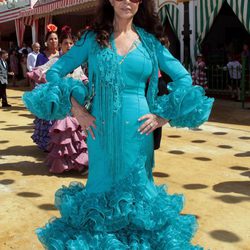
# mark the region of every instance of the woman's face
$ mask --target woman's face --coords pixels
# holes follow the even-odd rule
[[[53,33],[51,33],[48,38],[47,41],[47,45],[49,49],[57,49],[58,47],[58,38],[57,34]]]
[[[109,0],[114,9],[115,16],[122,19],[132,19],[138,11],[139,5],[142,2],[140,1],[136,2],[129,0]]]
[[[61,44],[61,49],[63,54],[65,54],[68,50],[72,49],[71,48],[74,44],[72,40],[73,39],[66,38],[68,39],[64,39]]]

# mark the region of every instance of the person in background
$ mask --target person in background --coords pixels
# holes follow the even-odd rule
[[[13,83],[13,87],[16,87],[16,76],[18,76],[19,72],[19,61],[17,56],[17,52],[14,48],[10,53],[10,60],[9,58],[10,64],[10,68],[13,73],[14,71],[13,79],[12,77]]]
[[[243,49],[241,53],[241,57],[242,63],[244,58],[246,59],[246,65],[248,66],[246,66],[250,74],[250,54],[249,45],[246,43],[243,44]]]
[[[22,52],[20,60],[20,62],[22,73],[22,78],[25,79],[26,83],[26,86],[29,86],[29,81],[27,77],[27,61],[28,51],[27,49],[23,49]]]
[[[57,28],[55,25],[51,24],[50,23],[47,27],[47,31],[48,31],[45,37],[45,43],[46,49],[40,53],[37,57],[36,64],[35,66],[37,67],[43,65],[48,62],[48,61],[54,57],[58,57],[59,56],[58,45],[58,41]]]
[[[12,107],[10,106],[12,105],[8,104],[6,90],[8,82],[8,75],[14,76],[14,72],[8,72],[8,67],[7,62],[8,56],[8,52],[4,50],[1,50],[0,53],[0,97],[2,100],[2,107]]]
[[[88,155],[86,141],[86,136],[83,132],[78,122],[75,117],[69,115],[65,118],[60,120],[55,120],[52,126],[49,131],[49,139],[47,151],[49,152],[46,158],[45,162],[48,167],[51,173],[59,174],[65,172],[65,171],[76,170],[86,175],[88,163]],[[64,26],[61,31],[61,35],[59,39],[61,51],[60,52],[60,57],[68,52],[74,44],[74,37],[71,33],[71,28],[68,26]],[[87,77],[85,76],[81,67],[77,67],[74,71],[67,75],[68,78],[73,78],[80,81],[83,84],[87,84]],[[59,58],[59,57],[55,57],[49,61],[45,64],[35,69],[40,71],[44,76],[38,78],[43,79],[46,84],[46,79],[45,75],[44,75]]]
[[[229,88],[230,91],[232,96],[232,99],[235,99],[236,101],[240,101],[240,83],[242,70],[242,66],[238,60],[237,61],[235,56],[231,56],[233,57],[229,57],[229,62],[227,63],[227,67],[229,74],[230,79]]]
[[[23,50],[27,50],[27,53],[31,53],[32,51],[32,50],[28,45],[27,46],[25,42],[23,42],[22,48],[21,48],[17,51],[21,54],[23,54]]]
[[[241,56],[244,57],[248,57],[249,59],[250,55],[250,52],[249,47],[247,43],[244,43],[243,45],[243,49],[241,53]]]
[[[33,44],[32,47],[33,51],[32,52],[28,54],[27,61],[27,68],[30,73],[32,70],[36,65],[37,56],[39,55],[40,51],[40,44],[37,42]]]
[[[208,88],[207,83],[206,71],[206,66],[203,55],[202,54],[198,54],[200,55],[197,55],[196,62],[194,66],[194,68],[192,72],[193,85],[197,85],[203,87],[205,89],[207,89]]]
[[[55,57],[58,59],[59,55],[58,46],[58,41],[57,28],[54,24],[49,24],[47,27],[47,33],[45,37],[45,39],[46,49],[42,52],[38,54],[36,62],[36,67],[41,66],[48,62],[53,61],[51,62],[53,65]],[[37,117],[36,117],[34,121],[35,128],[34,131],[33,135],[31,136],[33,140],[38,146],[42,150],[47,152],[48,143],[50,139],[49,136],[49,130],[53,123],[53,121],[46,121]]]

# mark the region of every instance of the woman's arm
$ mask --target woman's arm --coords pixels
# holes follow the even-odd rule
[[[46,74],[46,78],[48,82],[52,81],[56,81],[64,77],[75,69],[77,68],[88,60],[88,56],[91,44],[93,42],[93,38],[94,34],[91,32],[86,32],[76,44],[66,53],[48,70]]]
[[[88,56],[91,42],[93,42],[93,34],[89,33],[84,35],[77,43],[72,49],[63,56],[47,71],[46,78],[48,82],[42,85],[30,92],[26,92],[23,97],[24,102],[27,108],[34,114],[38,117],[42,119],[49,120],[54,120],[63,119],[67,115],[71,113],[72,104],[71,101],[72,96],[80,105],[83,105],[85,98],[88,94],[88,88],[80,80],[76,80],[72,78],[64,77],[69,73],[79,66],[82,63],[88,60]]]
[[[192,86],[192,79],[190,75],[187,71],[177,59],[173,57],[166,47],[164,47],[157,39],[155,42],[157,59],[158,59],[159,68],[171,77],[172,81],[168,85],[169,94],[162,96],[158,96],[156,100],[154,110],[151,112],[166,119],[170,121],[170,126],[183,127],[188,127],[192,128],[196,127],[200,125],[207,120],[210,114],[213,101],[213,98],[209,98],[205,96],[205,92],[203,88],[199,86]]]

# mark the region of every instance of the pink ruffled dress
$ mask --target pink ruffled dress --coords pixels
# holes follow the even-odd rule
[[[86,142],[85,143],[86,138],[76,118],[68,116],[62,120],[55,121],[49,131],[49,135],[50,139],[49,144],[47,148],[49,152],[46,158],[45,162],[48,167],[50,172],[58,174],[65,171],[76,170],[80,172],[86,172],[88,165],[88,154]],[[88,80],[82,70],[80,66],[71,74],[66,76],[83,81],[83,84]]]
[[[43,134],[37,139],[42,138],[42,145],[44,149],[49,152],[46,158],[45,162],[48,167],[50,172],[58,174],[67,171],[72,170],[76,170],[84,172],[87,170],[88,162],[88,155],[87,146],[85,142],[86,138],[76,118],[68,116],[62,120],[53,121]],[[45,64],[36,68],[31,72],[27,75],[37,83],[46,83],[46,78],[45,74],[51,67],[60,57],[55,57],[49,61]],[[81,67],[79,67],[73,71],[73,73],[66,75],[69,77],[80,80],[83,82],[82,84],[86,83],[88,80]],[[38,119],[40,124],[42,120]],[[33,139],[37,137],[33,135]],[[44,138],[48,138],[45,142]],[[38,129],[40,131],[44,130]]]
[[[48,154],[45,161],[46,165],[48,165],[50,169],[49,171],[53,173],[60,173],[71,170],[86,171],[88,164],[88,155],[87,146],[85,142],[86,137],[82,131],[77,119],[68,115],[65,119],[61,120],[57,120],[49,130],[50,142],[48,148],[49,153]]]

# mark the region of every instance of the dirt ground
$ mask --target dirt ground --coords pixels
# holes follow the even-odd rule
[[[183,214],[194,214],[198,217],[199,228],[192,243],[203,245],[205,249],[218,250],[250,250],[250,109],[241,109],[241,104],[236,102],[216,100],[210,121],[203,125],[198,130],[178,129],[164,126],[162,146],[156,153],[156,166],[154,170],[155,183],[160,184],[167,184],[169,193],[183,193],[187,199]],[[35,234],[35,229],[42,226],[53,216],[59,216],[58,212],[53,205],[55,191],[62,185],[67,185],[73,181],[80,181],[85,183],[87,176],[81,176],[78,172],[59,175],[51,175],[43,162],[45,155],[33,143],[30,137],[33,131],[33,126],[32,122],[34,118],[24,107],[21,98],[24,89],[20,87],[13,89],[8,89],[9,103],[14,105],[10,108],[0,108],[0,228],[0,249],[36,250],[43,249]]]

